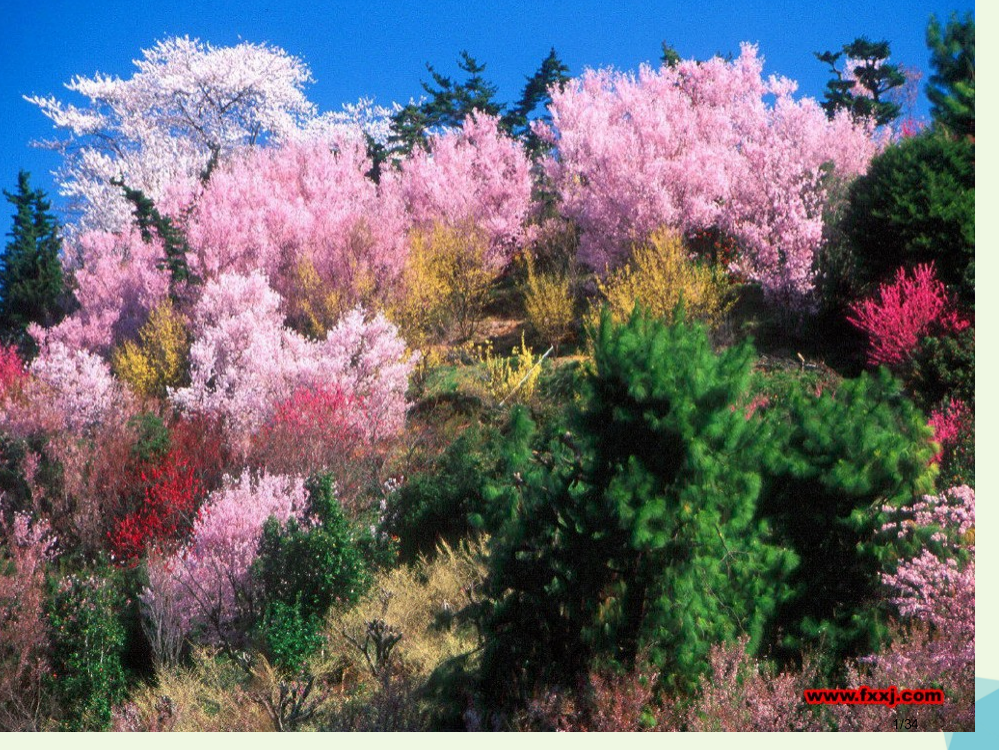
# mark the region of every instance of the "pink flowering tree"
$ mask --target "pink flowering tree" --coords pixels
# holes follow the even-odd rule
[[[362,140],[344,137],[334,147],[323,141],[290,143],[278,148],[259,149],[215,172],[204,192],[193,206],[186,227],[193,257],[189,261],[194,272],[207,280],[223,273],[249,273],[258,269],[287,300],[303,282],[299,274],[305,262],[317,273],[327,293],[335,292],[347,302],[356,302],[361,287],[389,287],[405,262],[407,221],[399,201],[381,196],[376,185],[364,174],[372,167]]]
[[[466,119],[461,129],[432,137],[429,152],[418,148],[403,164],[399,174],[385,176],[386,191],[400,193],[415,226],[428,230],[435,222],[453,226],[474,224],[485,232],[489,241],[488,263],[496,269],[502,268],[530,236],[524,224],[532,211],[530,161],[519,142],[500,132],[497,118],[477,112]]]
[[[193,313],[194,341],[190,350],[191,386],[171,391],[170,400],[186,411],[223,417],[238,448],[247,450],[250,439],[271,418],[277,406],[301,387],[341,389],[349,398],[343,403],[359,407],[348,412],[347,422],[374,442],[401,430],[406,410],[405,393],[414,359],[406,356],[405,344],[394,326],[380,314],[368,318],[360,309],[349,312],[318,342],[310,341],[283,326],[280,296],[269,287],[262,273],[256,272],[246,276],[226,273],[207,283]]]
[[[968,327],[971,323],[956,313],[952,300],[942,282],[937,279],[933,263],[916,265],[910,277],[905,268],[899,268],[893,283],[880,285],[876,296],[851,304],[849,321],[869,336],[868,364],[898,366],[911,357],[922,338],[937,329],[952,333],[958,332]]]
[[[800,302],[813,290],[813,259],[822,239],[822,211],[826,198],[824,175],[831,165],[842,177],[862,173],[878,147],[869,129],[852,123],[846,115],[829,120],[815,101],[791,97],[797,85],[783,78],[762,79],[762,62],[753,46],[743,45],[740,56],[729,63],[717,57],[706,62],[684,61],[655,70],[644,65],[636,76],[607,69],[589,71],[552,95],[552,128],[544,133],[558,150],[545,167],[559,192],[564,213],[582,228],[580,258],[599,272],[626,261],[632,243],[644,240],[652,230],[664,224],[687,234],[716,227],[737,240],[742,249],[735,268],[759,283],[770,296]]]
[[[205,641],[234,646],[239,636],[239,627],[253,617],[254,588],[249,572],[256,555],[265,522],[272,516],[283,523],[293,516],[303,522],[307,498],[303,479],[265,474],[255,476],[245,470],[238,479],[228,478],[221,489],[212,494],[199,511],[189,543],[174,554],[150,556],[147,564],[150,584],[141,597],[148,627],[161,630],[163,644],[174,644],[185,635],[194,635]]]
[[[59,341],[72,349],[83,349],[103,355],[109,354],[112,348],[123,340],[133,338],[148,316],[149,312],[168,296],[170,281],[169,272],[159,266],[164,254],[160,241],[144,242],[137,230],[127,229],[121,233],[85,232],[74,237],[65,261],[66,270],[74,277],[74,295],[80,307],[74,313],[52,328],[42,329],[35,324],[28,329],[39,344],[49,341]]]
[[[975,491],[966,485],[946,490],[938,496],[929,495],[902,509],[884,509],[895,517],[883,530],[909,542],[921,536],[924,546],[913,556],[900,562],[895,571],[882,574],[883,583],[905,625],[897,630],[895,641],[882,652],[864,658],[850,670],[851,685],[893,685],[908,687],[937,687],[945,690],[944,706],[919,708],[915,715],[920,724],[947,731],[974,730],[975,572],[974,552]],[[858,731],[886,731],[883,706],[830,707],[843,729]]]

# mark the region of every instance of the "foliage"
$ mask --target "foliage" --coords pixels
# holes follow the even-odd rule
[[[526,256],[527,277],[524,287],[524,306],[529,324],[543,344],[549,344],[557,348],[571,336],[575,321],[575,307],[574,280],[570,271],[543,272],[536,270],[536,262],[532,253],[528,252]]]
[[[264,525],[258,556],[254,564],[254,577],[260,582],[263,616],[260,624],[268,649],[280,666],[297,669],[311,652],[322,643],[319,633],[322,621],[332,606],[345,607],[356,602],[364,593],[370,581],[368,569],[359,544],[359,534],[345,518],[330,474],[314,476],[306,486],[308,500],[302,524],[294,516],[282,523],[273,518]]]
[[[509,517],[493,541],[487,592],[492,602],[484,611],[487,637],[483,660],[484,686],[509,700],[511,690],[569,682],[585,672],[595,658],[613,659],[628,667],[645,647],[668,688],[690,688],[706,666],[709,646],[747,632],[756,648],[764,625],[785,594],[782,581],[794,565],[794,557],[769,543],[767,527],[754,517],[761,478],[751,462],[761,435],[733,406],[746,388],[752,354],[745,345],[714,355],[703,327],[679,322],[670,327],[636,313],[629,322],[617,326],[605,312],[595,341],[595,372],[586,382],[584,399],[573,429],[531,452],[533,426],[521,411],[503,449],[512,483],[494,488],[493,494]]]
[[[6,732],[40,730],[41,709],[44,701],[44,677],[49,673],[48,642],[45,624],[45,575],[47,562],[54,556],[55,539],[50,535],[49,525],[44,520],[31,523],[28,514],[17,513],[9,524],[4,517],[7,509],[0,507],[0,586],[0,729]]]
[[[192,634],[207,642],[220,643],[230,649],[239,644],[255,614],[251,567],[256,556],[265,524],[272,515],[281,524],[292,516],[302,518],[306,500],[303,480],[265,474],[255,477],[246,471],[237,479],[230,479],[206,501],[194,522],[190,541],[176,552],[150,559],[148,563],[150,586],[141,595],[147,611],[174,612],[172,625],[183,634]]]
[[[472,224],[458,228],[436,223],[430,231],[416,231],[411,234],[411,246],[403,281],[403,292],[390,309],[390,316],[401,328],[412,346],[423,347],[435,341],[445,340],[453,335],[463,340],[471,337],[481,319],[495,271],[486,264],[488,247],[485,235]]]
[[[474,112],[496,117],[503,107],[494,101],[497,88],[481,76],[486,66],[478,63],[466,50],[461,50],[457,67],[469,76],[463,83],[455,83],[451,78],[438,73],[428,62],[426,66],[433,80],[433,84],[421,82],[422,87],[430,99],[419,104],[411,103],[393,116],[393,134],[389,139],[402,153],[410,154],[416,146],[427,146],[427,133],[460,126]]]
[[[60,257],[61,244],[60,229],[42,190],[31,190],[28,173],[22,170],[18,175],[17,191],[13,194],[3,191],[4,197],[16,207],[9,238],[0,261],[0,337],[27,344],[26,329],[31,322],[48,327],[61,319],[64,290],[63,272]]]
[[[973,143],[966,140],[954,141],[931,130],[898,142],[873,159],[866,175],[858,179],[851,188],[850,203],[844,218],[846,232],[854,247],[863,278],[868,285],[882,282],[900,266],[911,267],[920,263],[934,262],[943,283],[955,289],[964,305],[974,306],[975,207],[975,164]]]
[[[960,399],[974,407],[975,399],[975,329],[971,325],[957,332],[947,335],[932,335],[924,337],[911,356],[909,364],[908,383],[921,406],[927,410],[949,397]]]
[[[533,156],[540,156],[546,149],[547,144],[538,135],[531,124],[530,115],[540,108],[543,112],[540,123],[550,123],[550,115],[546,112],[551,102],[550,91],[554,88],[559,88],[567,83],[569,69],[559,58],[553,47],[542,61],[537,71],[527,79],[520,100],[501,117],[501,124],[510,133],[523,141],[527,152]]]
[[[514,347],[510,357],[501,357],[494,354],[492,341],[479,349],[479,356],[486,370],[486,388],[491,398],[500,404],[510,401],[528,404],[532,399],[541,373],[541,357],[525,344],[523,332],[520,347]]]
[[[702,264],[690,259],[683,241],[676,233],[666,228],[660,228],[634,250],[630,261],[597,283],[598,289],[616,322],[626,321],[637,303],[650,315],[671,322],[677,309],[681,303],[687,320],[702,322],[714,329],[722,322],[734,303],[730,282],[718,268]],[[599,321],[599,310],[595,306],[590,316],[591,325]]]
[[[845,176],[861,174],[879,147],[868,130],[842,114],[829,121],[815,101],[791,97],[796,85],[784,78],[761,78],[762,63],[753,46],[745,45],[737,60],[684,61],[654,70],[644,66],[636,76],[606,69],[587,72],[552,94],[552,127],[547,134],[558,150],[559,159],[546,161],[546,172],[561,196],[561,212],[578,223],[581,231],[580,259],[600,273],[626,262],[633,243],[644,241],[653,230],[664,225],[684,235],[714,227],[736,239],[742,249],[736,268],[781,301],[802,303],[812,289],[814,255],[822,241],[822,214],[826,196],[824,176],[832,162],[836,173]]]
[[[935,15],[931,15],[926,32],[926,41],[931,53],[931,65],[934,71],[929,80],[926,93],[931,105],[931,111],[934,121],[956,136],[975,136],[975,27],[973,14],[969,12],[960,18],[954,11],[943,28]]]
[[[13,345],[7,346],[0,343],[0,403],[9,398],[17,398],[23,389],[28,377],[25,365],[18,352],[17,348]]]
[[[118,616],[123,602],[111,581],[97,574],[83,575],[72,574],[59,580],[50,596],[47,607],[51,645],[51,673],[49,677],[49,690],[53,693],[60,708],[60,727],[70,731],[97,731],[109,728],[114,707],[126,694],[125,674],[122,664],[125,630]]]
[[[889,64],[890,48],[888,41],[873,42],[863,36],[846,45],[838,52],[815,53],[816,59],[827,64],[836,77],[828,82],[822,106],[831,119],[838,111],[846,111],[856,120],[870,118],[878,125],[885,125],[896,119],[901,112],[901,106],[884,97],[892,90],[904,85],[906,78],[899,65]],[[836,63],[845,55],[844,69],[837,68]]]
[[[189,343],[183,317],[177,312],[170,301],[166,300],[152,310],[147,321],[138,332],[138,342],[127,341],[112,354],[112,367],[116,375],[131,386],[136,393],[145,396],[166,397],[168,388],[182,387],[187,373],[187,362]]]
[[[786,399],[762,412],[770,436],[763,462],[765,478],[760,507],[783,546],[793,550],[799,562],[789,582],[794,594],[776,611],[768,638],[782,658],[816,647],[837,664],[845,657],[874,651],[886,633],[876,605],[879,595],[879,572],[896,552],[890,540],[874,538],[883,521],[882,507],[900,507],[914,495],[931,489],[935,472],[929,468],[933,450],[925,420],[883,368],[874,376],[865,373],[855,380],[844,380],[834,389],[823,389],[820,396],[804,389],[791,392]]]
[[[880,284],[877,299],[871,298],[861,300],[849,306],[853,316],[847,319],[853,324],[869,336],[868,364],[876,366],[881,364],[897,367],[910,358],[921,340],[929,334],[946,334],[959,332],[971,325],[955,312],[953,303],[943,284],[937,280],[933,263],[916,266],[910,279],[903,267],[898,269],[893,284]]]
[[[483,492],[491,462],[490,430],[478,425],[472,425],[447,442],[431,457],[426,466],[407,477],[387,497],[382,530],[398,538],[399,560],[411,564],[419,555],[432,556],[439,543],[453,546],[471,535],[486,508]]]

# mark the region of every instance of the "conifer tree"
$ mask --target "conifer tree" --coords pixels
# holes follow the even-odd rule
[[[514,107],[508,110],[501,119],[502,126],[514,136],[523,140],[529,153],[533,155],[539,154],[547,146],[531,129],[529,117],[539,107],[547,107],[551,100],[549,92],[552,86],[560,86],[569,80],[569,69],[559,58],[554,48],[547,54],[537,71],[527,79],[521,98]],[[547,113],[541,119],[547,122],[551,119]]]
[[[17,191],[13,194],[3,191],[7,200],[15,206],[12,230],[8,234],[10,238],[0,262],[0,337],[27,344],[26,328],[32,322],[47,326],[57,323],[62,313],[60,305],[64,290],[64,281],[59,255],[61,242],[58,225],[42,190],[30,188],[29,173],[23,170],[18,173]]]
[[[829,65],[831,72],[837,76],[828,82],[822,106],[831,120],[839,110],[847,110],[855,119],[873,118],[878,125],[884,125],[896,119],[901,111],[901,106],[884,98],[886,93],[904,84],[906,79],[897,65],[888,64],[891,49],[887,41],[873,42],[864,37],[860,37],[842,47],[840,52],[814,53],[817,59]],[[845,55],[845,61],[842,69],[836,67],[837,62]]]
[[[928,46],[931,52],[931,64],[934,70],[927,87],[927,96],[931,103],[931,113],[936,121],[958,136],[975,136],[975,26],[972,14],[968,13],[962,19],[954,12],[943,29],[936,16],[931,16],[926,35]]]
[[[486,593],[493,599],[484,616],[488,635],[483,660],[484,687],[488,692],[520,688],[520,695],[494,694],[495,701],[519,700],[541,685],[570,684],[593,665],[609,659],[630,668],[645,651],[662,674],[661,684],[673,689],[691,689],[706,666],[711,645],[748,635],[751,650],[758,646],[766,621],[785,595],[783,582],[795,562],[791,554],[769,543],[767,527],[754,514],[761,481],[754,464],[760,432],[735,405],[747,387],[753,351],[746,345],[714,354],[704,328],[679,322],[670,327],[637,313],[620,327],[605,313],[595,340],[595,372],[587,381],[580,412],[571,419],[571,430],[541,445],[532,444],[534,426],[522,411],[514,415],[504,459],[512,479],[493,490],[494,502],[508,509],[509,521],[495,534]]]

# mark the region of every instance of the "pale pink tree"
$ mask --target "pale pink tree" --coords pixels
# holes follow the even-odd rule
[[[175,655],[180,634],[199,634],[204,641],[233,645],[240,635],[239,630],[254,613],[254,587],[249,572],[257,553],[265,522],[272,517],[282,524],[293,517],[305,522],[307,495],[302,478],[264,474],[257,476],[245,470],[239,478],[227,478],[223,487],[211,495],[199,511],[189,543],[178,552],[168,555],[151,555],[147,564],[150,584],[141,597],[147,619],[154,628],[162,632],[161,643]]]
[[[839,115],[830,122],[814,100],[792,98],[796,84],[784,78],[762,78],[762,62],[753,46],[745,44],[736,60],[685,61],[656,70],[644,65],[635,76],[606,69],[589,71],[552,94],[552,126],[540,130],[558,150],[545,167],[560,194],[563,212],[581,227],[580,259],[600,272],[626,261],[632,243],[644,240],[653,229],[666,224],[684,233],[711,228],[719,228],[736,239],[743,249],[736,268],[760,283],[768,294],[800,303],[813,288],[813,257],[820,243],[827,171],[832,165],[843,177],[861,173],[879,148],[870,130]]]
[[[223,417],[237,448],[246,451],[251,438],[270,418],[278,404],[288,399],[298,387],[338,388],[348,397],[343,403],[351,408],[345,420],[374,441],[398,432],[403,426],[406,408],[405,394],[414,358],[406,355],[405,343],[394,326],[380,314],[369,317],[359,310],[350,311],[318,342],[308,340],[283,325],[280,296],[269,287],[263,275],[257,271],[247,276],[225,273],[207,283],[193,312],[194,341],[190,350],[191,386],[171,391],[170,399],[183,410]]]
[[[427,230],[436,222],[458,227],[473,223],[484,231],[490,243],[486,261],[496,268],[502,268],[530,236],[525,224],[532,211],[532,182],[529,160],[520,143],[499,131],[498,118],[480,113],[467,116],[461,129],[434,136],[430,139],[430,150],[417,149],[408,160],[402,162],[400,172],[383,177],[387,193],[398,192],[402,197],[414,224]]]
[[[152,242],[144,242],[137,230],[129,228],[119,233],[101,232],[85,232],[74,237],[63,266],[74,279],[74,295],[80,307],[74,313],[52,328],[31,327],[29,331],[39,344],[48,341],[60,341],[72,349],[80,348],[106,356],[121,341],[134,338],[150,311],[166,298],[169,292],[170,275],[161,265],[164,254],[161,243],[155,237]]]

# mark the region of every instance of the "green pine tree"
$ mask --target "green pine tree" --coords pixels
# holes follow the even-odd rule
[[[530,115],[540,107],[547,107],[551,100],[549,93],[552,86],[561,86],[569,80],[569,69],[558,57],[555,49],[551,48],[550,52],[543,60],[539,68],[532,76],[528,77],[521,97],[517,104],[506,112],[501,120],[501,125],[514,136],[523,140],[529,154],[538,155],[544,150],[545,145],[532,130],[530,126]],[[546,121],[550,119],[546,113],[541,119]]]
[[[50,326],[58,322],[62,315],[62,302],[65,288],[61,263],[59,257],[61,242],[58,223],[50,211],[50,206],[42,190],[33,190],[30,186],[28,173],[22,170],[18,175],[17,191],[13,194],[3,191],[5,198],[15,206],[12,229],[8,234],[10,239],[0,260],[0,337],[29,347],[30,341],[25,329],[32,323]]]
[[[969,12],[961,19],[953,12],[945,28],[941,28],[940,22],[935,16],[931,16],[926,35],[927,44],[931,52],[931,65],[934,70],[927,85],[927,96],[932,105],[931,113],[937,123],[958,136],[975,136],[975,27],[973,15]]]
[[[486,592],[490,599],[482,614],[487,636],[482,662],[482,685],[496,704],[522,701],[542,685],[571,685],[588,670],[607,661],[630,668],[645,653],[662,673],[661,685],[673,690],[691,690],[706,667],[711,645],[749,635],[751,651],[759,646],[766,622],[787,594],[783,581],[793,569],[795,555],[770,543],[768,528],[755,514],[761,478],[755,466],[762,432],[735,407],[746,391],[753,354],[747,345],[714,354],[705,329],[681,321],[670,327],[636,313],[629,322],[618,327],[605,314],[595,340],[595,371],[586,382],[582,404],[568,431],[544,443],[535,440],[533,425],[524,412],[514,413],[507,445],[508,481],[492,489],[493,500],[510,518],[494,535]]]
[[[873,118],[878,125],[884,125],[896,119],[901,111],[901,106],[884,98],[886,93],[904,84],[906,79],[898,66],[886,63],[891,54],[888,41],[872,42],[864,37],[859,37],[836,52],[815,53],[817,59],[829,65],[836,78],[828,81],[822,106],[831,119],[839,110],[846,110],[856,119]],[[853,71],[856,81],[867,90],[866,94],[853,92],[854,82],[853,78],[844,78],[846,71],[835,66],[844,54],[845,58],[860,61]]]

